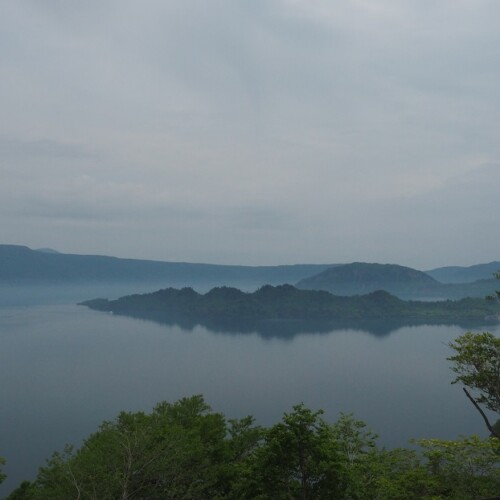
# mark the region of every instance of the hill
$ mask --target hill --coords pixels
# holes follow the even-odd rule
[[[426,271],[426,274],[443,283],[462,283],[473,282],[479,280],[491,279],[493,274],[494,273],[500,270],[500,261],[494,261],[486,264],[479,264],[467,267],[454,266],[442,267]]]
[[[297,288],[323,290],[340,295],[354,295],[370,293],[376,290],[385,290],[400,297],[428,296],[432,297],[440,288],[440,284],[435,279],[423,272],[407,267],[391,264],[359,263],[352,263],[327,269],[314,276],[300,280],[297,284]]]
[[[468,283],[441,283],[424,272],[402,266],[391,264],[352,263],[331,268],[323,271],[313,276],[300,280],[296,285],[299,289],[324,290],[336,294],[349,296],[369,293],[376,290],[382,289],[403,299],[441,300],[446,299],[458,299],[466,297],[482,297],[493,294],[499,283],[494,279],[476,281]]]
[[[178,284],[183,286],[210,285],[241,285],[258,287],[266,283],[280,284],[287,282],[294,282],[330,267],[331,265],[310,265],[248,266],[219,265],[196,263],[170,262],[119,258],[106,256],[66,254],[33,250],[25,246],[11,245],[0,245],[0,284],[43,284],[47,283],[62,284],[103,283],[156,283],[163,286]]]

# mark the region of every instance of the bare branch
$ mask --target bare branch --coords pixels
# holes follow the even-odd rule
[[[498,439],[500,439],[500,435],[494,430],[489,421],[483,410],[480,407],[475,400],[470,394],[465,387],[463,387],[463,391],[479,412],[483,418],[488,429],[492,435]]]

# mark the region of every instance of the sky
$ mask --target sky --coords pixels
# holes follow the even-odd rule
[[[63,252],[177,261],[256,265],[307,263],[379,262],[406,265],[423,270],[446,265],[468,265],[500,259],[500,29],[500,3],[496,0],[226,0],[47,0],[2,0],[0,12],[0,243],[53,248]]]

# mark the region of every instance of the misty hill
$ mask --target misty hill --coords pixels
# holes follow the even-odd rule
[[[470,283],[442,284],[426,273],[408,267],[390,264],[353,263],[334,267],[323,271],[316,275],[300,280],[296,286],[302,289],[324,290],[336,294],[349,296],[369,293],[378,290],[384,290],[403,299],[415,299],[422,298],[427,300],[456,299],[467,297],[482,297],[492,294],[498,286],[496,279],[480,280]]]
[[[406,296],[423,295],[432,296],[435,290],[439,289],[440,285],[435,279],[423,272],[410,268],[398,265],[390,264],[352,263],[327,269],[314,276],[300,280],[297,284],[297,288],[323,290],[336,294],[345,295],[354,295],[370,293],[376,290],[383,290],[399,296]]]
[[[496,302],[468,298],[457,301],[426,302],[404,301],[384,291],[376,291],[366,295],[349,297],[337,296],[325,291],[301,290],[289,285],[274,286],[267,285],[252,293],[246,293],[234,288],[223,287],[215,288],[203,295],[190,288],[176,289],[172,288],[164,289],[151,293],[126,296],[116,300],[98,299],[86,301],[80,304],[92,309],[156,320],[160,319],[181,322],[190,321],[208,325],[247,322],[278,320],[325,320],[402,319],[439,323],[468,320],[483,321],[488,317],[496,318],[500,308]]]
[[[332,265],[325,265],[242,266],[202,264],[196,263],[168,262],[132,259],[124,259],[106,256],[67,254],[33,250],[25,246],[11,245],[0,245],[0,284],[38,284],[45,283],[64,284],[99,283],[156,283],[163,286],[176,284],[187,285],[238,285],[243,283],[247,286],[260,286],[266,283],[279,284],[287,282],[294,282],[323,270]]]
[[[46,253],[58,254],[61,253],[56,250],[51,248],[38,248],[34,250],[36,251]]]
[[[492,277],[493,273],[500,271],[500,261],[494,261],[489,263],[475,265],[467,267],[454,266],[442,267],[426,271],[426,273],[435,279],[443,283],[464,283],[493,278]]]

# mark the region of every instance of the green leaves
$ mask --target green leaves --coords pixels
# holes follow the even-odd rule
[[[424,439],[416,441],[423,450],[423,454],[427,459],[427,465],[430,475],[438,480],[439,489],[452,498],[463,499],[487,497],[500,491],[500,471],[499,467],[500,445],[500,440],[491,438],[482,440],[476,436],[472,436],[453,441],[449,441],[437,439]]]
[[[200,395],[172,403],[162,402],[149,414],[122,412],[112,421],[103,423],[78,450],[68,447],[60,453],[55,453],[39,473],[34,483],[24,482],[10,495],[9,500],[126,499],[330,499],[334,498],[355,500],[444,498],[463,499],[493,496],[500,490],[499,474],[500,441],[473,437],[457,441],[421,440],[417,442],[421,451],[410,449],[385,450],[377,447],[377,436],[366,427],[365,423],[345,413],[332,425],[324,420],[322,411],[314,411],[301,404],[296,406],[272,427],[264,429],[255,425],[252,417],[227,421],[224,415],[212,411]]]
[[[447,359],[453,362],[452,370],[458,375],[452,383],[460,382],[477,393],[476,401],[480,404],[484,404],[489,410],[500,413],[500,339],[488,332],[480,333],[467,332],[448,345],[457,353]]]
[[[464,386],[463,391],[481,415],[492,436],[500,439],[500,434],[498,430],[498,421],[493,427],[480,405],[484,405],[488,409],[500,415],[500,339],[488,332],[478,333],[467,332],[448,345],[457,353],[447,359],[453,362],[452,369],[457,375],[452,383],[460,382],[475,392],[473,397]],[[500,271],[494,274],[496,279],[500,279]],[[497,299],[500,299],[500,291],[496,291]],[[488,297],[494,301],[495,297]]]
[[[498,290],[492,295],[487,296],[487,299],[492,300],[500,300],[500,290]],[[496,279],[500,279],[500,271],[498,272],[493,273],[493,275],[495,278]]]
[[[234,474],[230,471],[255,445],[255,434],[251,420],[235,421],[232,427],[236,445],[227,436],[227,427],[224,415],[212,412],[201,396],[193,396],[172,404],[165,402],[158,404],[151,414],[121,412],[113,422],[104,422],[96,433],[90,436],[76,453],[69,447],[62,453],[55,453],[45,467],[41,468],[30,498],[52,498],[56,499],[85,498],[113,499],[120,498],[159,498],[163,499],[227,497]]]
[[[263,442],[254,455],[242,488],[243,498],[333,498],[337,492],[338,480],[338,469],[335,439],[331,427],[321,417],[322,411],[313,412],[302,404],[293,407],[293,412],[284,414],[282,421],[265,431]]]
[[[0,484],[5,480],[6,476],[0,469]],[[4,460],[1,456],[0,458],[0,466],[5,465],[5,458]]]

